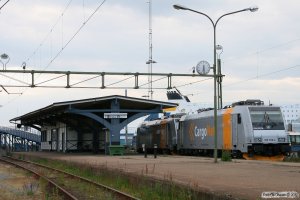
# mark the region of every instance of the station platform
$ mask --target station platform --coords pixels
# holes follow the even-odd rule
[[[175,182],[195,187],[201,190],[224,195],[240,199],[260,199],[262,192],[275,191],[279,192],[286,191],[297,191],[300,195],[300,187],[299,183],[300,177],[300,163],[294,163],[267,161],[262,161],[235,159],[231,162],[223,162],[219,160],[218,163],[214,163],[214,158],[185,156],[158,156],[156,160],[150,153],[146,159],[143,155],[108,156],[102,155],[78,154],[67,154],[47,152],[26,152],[25,155],[46,158],[56,159],[96,166],[106,166],[112,169],[117,169],[127,173],[146,175],[158,179],[171,179]]]

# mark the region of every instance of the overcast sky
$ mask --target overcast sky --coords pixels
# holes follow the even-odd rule
[[[253,6],[259,6],[258,12],[244,12],[224,17],[217,26],[217,44],[223,45],[222,62],[222,71],[225,76],[223,82],[223,98],[224,104],[247,99],[259,99],[279,105],[299,103],[300,95],[300,21],[300,0],[162,0],[152,0],[153,6],[153,59],[158,62],[153,65],[153,72],[160,73],[192,73],[192,67],[202,60],[207,60],[212,66],[213,62],[213,27],[207,18],[201,15],[187,11],[173,9],[172,4],[180,4],[205,13],[215,20],[222,14]],[[29,0],[23,1],[11,0],[2,9],[0,13],[0,54],[5,53],[9,55],[10,61],[7,65],[7,69],[21,69],[21,64],[26,61],[27,69],[40,70],[128,72],[147,72],[148,48],[148,5],[147,0],[107,0],[71,41],[70,40],[82,24],[96,9],[103,2],[92,0]],[[5,88],[11,93],[23,92],[22,95],[9,95],[4,91],[0,92],[0,125],[9,125],[9,120],[13,118],[59,101],[71,100],[96,97],[116,94],[124,95],[124,90],[68,89],[13,88]],[[179,88],[183,94],[189,94],[192,101],[207,105],[213,105],[213,80],[208,80]],[[201,78],[175,79],[172,85],[176,86],[200,80]],[[154,90],[154,100],[166,100],[166,90]],[[140,97],[147,94],[147,90],[131,90],[127,91],[129,96]],[[15,84],[14,80],[1,76],[0,85]],[[28,82],[30,77],[23,75],[10,75],[19,80]],[[68,41],[70,42],[52,63],[51,61]],[[166,80],[154,83],[153,87],[166,85]],[[42,81],[50,77],[39,76],[37,80]],[[0,6],[7,1],[1,0]]]

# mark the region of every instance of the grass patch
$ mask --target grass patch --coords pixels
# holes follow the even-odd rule
[[[285,157],[284,160],[284,162],[300,162],[300,158],[298,157]]]
[[[52,167],[92,180],[98,183],[103,184],[116,189],[124,192],[141,199],[146,200],[185,200],[206,199],[219,200],[228,199],[228,197],[218,196],[214,194],[207,192],[200,191],[199,187],[195,184],[191,184],[190,186],[185,186],[177,184],[173,181],[173,175],[171,174],[164,175],[164,180],[158,180],[148,177],[147,175],[154,171],[154,165],[152,170],[146,166],[145,170],[143,169],[141,175],[135,174],[131,174],[127,173],[120,169],[112,169],[107,166],[107,163],[100,166],[94,166],[90,164],[84,164],[72,163],[67,161],[63,161],[53,160],[42,158],[26,157],[30,160],[34,162]]]
[[[34,183],[30,182],[31,183],[27,183],[23,185],[23,189],[24,193],[28,196],[33,196],[38,189],[39,189],[39,185],[38,183]]]
[[[222,154],[221,160],[224,161],[232,161],[231,155],[231,151],[225,150],[224,151],[223,149]]]

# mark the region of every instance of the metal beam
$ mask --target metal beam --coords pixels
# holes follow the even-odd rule
[[[108,128],[110,127],[110,123],[101,117],[98,116],[98,115],[91,113],[87,113],[79,111],[80,110],[76,111],[72,110],[68,110],[67,113],[77,114],[80,115],[85,116],[94,120],[98,122],[104,126]]]
[[[112,112],[112,110],[110,109],[87,109],[83,110],[71,108],[72,109],[68,109],[67,112],[75,112],[80,113],[78,112],[83,113],[97,113]],[[146,113],[150,114],[153,113],[157,113],[162,112],[162,109],[160,108],[156,108],[158,109],[146,110],[130,109],[119,109],[119,112],[124,112],[129,113],[127,112],[136,113]]]
[[[16,81],[16,83],[9,82],[9,83],[5,85],[2,78],[0,84],[4,87],[10,87],[14,88],[29,87],[33,88],[37,87],[48,88],[78,88],[85,89],[83,88],[100,89],[148,89],[147,83],[139,84],[139,77],[143,76],[147,78],[150,74],[153,77],[161,77],[156,80],[152,80],[152,83],[166,78],[167,80],[165,84],[159,84],[163,87],[153,88],[154,89],[172,89],[172,78],[177,77],[215,77],[212,75],[188,74],[164,73],[155,73],[123,72],[90,72],[68,71],[53,71],[31,70],[0,70],[0,76],[3,76],[10,80],[10,79]],[[37,74],[59,75],[63,75],[52,79],[44,81],[40,83],[36,83]],[[15,78],[5,75],[6,74],[19,74],[31,76],[31,81],[27,82],[21,81]],[[105,83],[105,79],[113,76],[122,76],[123,80],[107,85]],[[134,78],[132,82],[129,86],[115,87],[111,87],[112,85],[116,85],[121,82],[130,78]],[[91,80],[96,78],[100,78],[99,84],[94,84],[91,86],[80,86],[80,84]],[[82,75],[82,80],[72,85],[71,81],[72,75]],[[56,85],[54,80],[62,78],[66,76],[64,84],[59,81]],[[93,75],[96,77],[90,78],[90,77],[89,76]],[[51,82],[51,84],[47,83]]]
[[[24,74],[28,73],[33,74],[63,74],[68,75],[66,74],[87,75],[119,75],[132,76],[137,75],[146,76],[150,75],[150,73],[146,73],[134,72],[135,73],[129,72],[90,72],[70,71],[52,71],[32,70],[0,70],[0,73],[15,73]],[[184,76],[189,77],[213,77],[213,75],[209,75],[191,74],[185,74],[167,73],[151,73],[153,77],[154,76],[180,76],[180,77]]]

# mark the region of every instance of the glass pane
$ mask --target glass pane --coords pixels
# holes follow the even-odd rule
[[[250,111],[253,128],[253,129],[260,130],[284,130],[284,124],[282,116],[280,111]]]
[[[293,136],[290,136],[290,141],[291,143],[295,143],[296,139],[295,136],[291,135]]]
[[[296,141],[294,141],[298,144],[300,144],[300,135],[297,135],[296,137]]]
[[[293,123],[292,126],[293,131],[298,132],[300,132],[300,123]]]

